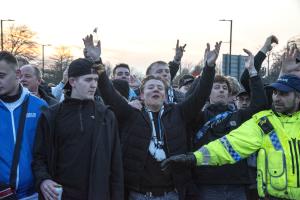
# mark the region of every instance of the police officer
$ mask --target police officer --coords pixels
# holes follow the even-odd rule
[[[274,83],[269,86],[273,89],[273,109],[262,111],[256,114],[249,120],[244,123],[238,128],[232,131],[227,135],[204,146],[192,153],[170,157],[162,163],[162,167],[165,171],[173,163],[184,163],[189,166],[194,165],[216,165],[233,164],[257,151],[258,151],[257,170],[257,188],[260,197],[267,198],[275,200],[280,199],[300,199],[300,114],[299,110],[300,96],[300,78],[294,75],[283,75]]]

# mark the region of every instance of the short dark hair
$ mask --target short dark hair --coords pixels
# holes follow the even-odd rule
[[[18,66],[18,64],[17,60],[14,55],[7,51],[0,51],[0,61],[2,61],[2,60],[9,64],[12,64],[14,70],[16,70]]]
[[[154,63],[150,64],[146,70],[146,75],[150,75],[150,72],[152,68],[153,67],[157,65],[167,65],[169,64],[163,61],[155,61],[157,62],[152,62]]]
[[[167,89],[167,84],[162,78],[151,75],[149,75],[145,77],[142,81],[140,88],[140,92],[142,92],[144,89],[144,87],[147,81],[148,82],[150,80],[158,80],[162,82],[165,88],[166,91]]]
[[[231,92],[231,88],[230,84],[228,80],[225,76],[220,75],[216,75],[214,79],[213,83],[226,83],[226,86],[227,84],[229,95]]]
[[[127,68],[129,71],[130,73],[130,69],[128,65],[124,63],[119,63],[121,64],[116,65],[113,70],[113,75],[115,75],[116,69],[119,68]]]

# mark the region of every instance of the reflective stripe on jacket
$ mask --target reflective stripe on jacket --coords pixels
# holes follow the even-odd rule
[[[232,131],[227,135],[204,146],[194,153],[197,159],[197,165],[221,165],[230,163],[234,163],[246,157],[259,150],[257,162],[257,167],[258,171],[257,175],[259,196],[263,197],[269,195],[281,198],[294,199],[300,199],[300,179],[299,175],[300,171],[300,112],[296,112],[291,116],[276,114],[271,110],[268,110],[257,113],[249,120],[244,123],[238,128]],[[259,123],[264,123],[263,119],[270,122],[271,126],[260,126]]]

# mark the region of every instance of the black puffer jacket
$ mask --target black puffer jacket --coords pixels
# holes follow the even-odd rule
[[[130,190],[134,190],[139,191],[141,186],[140,180],[140,176],[143,171],[145,162],[147,157],[148,149],[151,137],[151,125],[150,120],[147,114],[128,105],[128,103],[116,93],[105,73],[104,73],[99,76],[99,87],[101,91],[104,102],[110,105],[114,111],[118,120],[119,124],[121,141],[123,156],[125,187]],[[185,153],[187,152],[186,137],[186,125],[194,119],[205,103],[210,93],[215,72],[214,68],[205,67],[203,72],[204,72],[199,84],[192,95],[183,102],[178,104],[169,104],[165,105],[165,110],[162,116],[162,125],[165,137],[165,142],[167,146],[167,157],[170,156]],[[181,199],[183,199],[185,185],[191,180],[190,170],[188,169],[177,168],[172,171],[172,176],[175,186],[180,192]]]
[[[38,92],[40,96],[40,98],[41,98],[47,102],[49,106],[52,106],[60,102],[54,98],[55,97],[49,95],[42,87],[40,87],[38,88]]]

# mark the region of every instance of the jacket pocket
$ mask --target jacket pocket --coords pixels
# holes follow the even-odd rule
[[[265,196],[267,187],[266,182],[266,158],[266,153],[265,149],[260,149],[257,156],[257,164],[258,162],[257,169],[257,185],[258,193],[260,197],[264,197]]]
[[[270,186],[277,190],[285,190],[287,187],[287,176],[286,163],[285,156],[283,151],[279,150],[280,151],[273,151],[269,152],[268,157],[268,172],[270,179]]]

